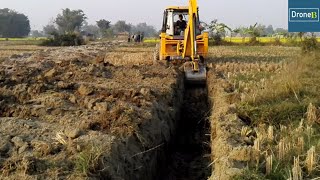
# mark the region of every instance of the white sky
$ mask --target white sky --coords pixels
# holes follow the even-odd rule
[[[91,24],[100,19],[105,19],[114,23],[118,20],[125,20],[129,23],[136,24],[141,22],[145,22],[158,28],[159,30],[162,23],[162,15],[165,7],[171,5],[187,5],[189,0],[114,0],[116,1],[108,0],[0,0],[0,8],[11,8],[28,16],[31,23],[31,28],[40,30],[60,13],[63,8],[78,9],[82,9],[87,16],[89,24]],[[288,6],[288,0],[205,0],[198,0],[200,11],[201,20],[205,22],[209,22],[214,19],[217,19],[233,28],[241,26],[248,26],[257,22],[266,25],[272,24],[274,28],[280,27],[287,28]]]

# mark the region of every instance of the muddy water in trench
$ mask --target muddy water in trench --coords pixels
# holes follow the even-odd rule
[[[209,123],[207,119],[210,114],[210,110],[208,102],[208,95],[206,87],[186,87],[184,95],[184,100],[181,111],[181,116],[178,124],[176,137],[173,141],[167,159],[167,164],[164,171],[163,171],[160,179],[165,180],[197,180],[208,179],[211,173],[211,167],[207,167],[210,163],[210,135]]]

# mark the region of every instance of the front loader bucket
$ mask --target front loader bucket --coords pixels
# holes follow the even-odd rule
[[[184,67],[185,79],[187,84],[206,84],[207,77],[207,73],[206,66],[202,64],[199,64],[199,71],[195,72],[193,69],[192,64],[188,63],[185,63]]]

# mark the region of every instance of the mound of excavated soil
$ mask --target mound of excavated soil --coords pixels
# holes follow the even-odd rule
[[[174,131],[175,121],[182,100],[181,93],[183,87],[181,79],[175,69],[159,66],[143,65],[139,66],[131,65],[113,66],[104,54],[112,47],[120,44],[100,43],[87,46],[52,49],[40,51],[27,56],[21,56],[7,60],[0,64],[0,179],[47,179],[83,178],[87,177],[99,179],[146,179],[154,177],[157,161],[162,156],[163,150]],[[148,57],[146,61],[153,62]]]

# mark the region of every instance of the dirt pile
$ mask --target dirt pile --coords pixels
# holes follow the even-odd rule
[[[152,178],[158,165],[157,161],[159,157],[163,156],[163,149],[170,140],[174,131],[175,123],[182,99],[183,84],[179,74],[175,69],[158,66],[114,65],[107,60],[105,53],[114,47],[122,45],[111,43],[97,43],[92,45],[77,47],[61,48],[44,50],[34,53],[30,56],[14,57],[1,63],[0,68],[0,161],[1,175],[2,179],[39,178],[81,178],[144,179]],[[142,59],[146,62],[150,59]]]

